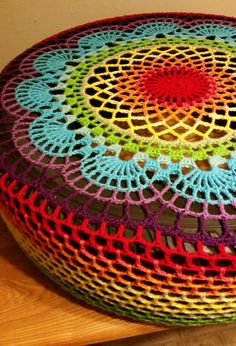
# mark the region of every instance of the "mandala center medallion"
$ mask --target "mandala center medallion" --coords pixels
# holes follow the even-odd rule
[[[141,136],[143,141],[160,143],[173,142],[193,146],[197,143],[222,138],[234,129],[233,120],[230,108],[235,107],[231,101],[234,91],[230,88],[232,95],[228,96],[229,90],[228,83],[233,84],[231,70],[227,68],[228,62],[224,57],[223,51],[208,47],[200,48],[194,46],[190,49],[186,43],[182,45],[168,45],[158,44],[148,47],[137,48],[115,54],[107,59],[103,59],[89,70],[88,74],[83,80],[83,88],[87,106],[99,122],[103,122],[115,131],[128,131],[133,134],[138,142]],[[73,81],[73,91],[69,86],[68,93],[76,95],[76,85]],[[71,79],[78,79],[77,72],[71,74]],[[234,58],[230,55],[230,61]]]
[[[138,84],[139,89],[146,99],[147,99],[154,103],[157,103],[161,106],[165,106],[173,108],[181,107],[185,109],[194,104],[200,104],[207,99],[214,96],[216,88],[214,80],[209,76],[207,74],[196,69],[183,66],[177,66],[175,67],[156,69],[146,72]]]

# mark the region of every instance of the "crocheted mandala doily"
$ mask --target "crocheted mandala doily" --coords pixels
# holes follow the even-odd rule
[[[41,270],[74,295],[92,304],[115,313],[146,321],[171,324],[200,324],[236,320],[236,132],[236,19],[219,16],[162,13],[131,16],[106,20],[85,25],[64,32],[35,45],[10,63],[1,74],[2,104],[0,119],[0,179],[1,211],[5,219],[11,223],[14,236],[22,248]]]

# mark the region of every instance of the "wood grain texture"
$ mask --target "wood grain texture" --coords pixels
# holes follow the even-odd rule
[[[94,309],[82,304],[54,284],[36,268],[18,247],[18,246],[3,222],[0,218],[0,292],[1,296],[0,303],[0,346],[77,346],[90,344],[148,333],[165,329],[164,327],[132,322],[105,314],[99,312]]]
[[[94,345],[95,346],[163,346],[236,346],[236,323],[226,323],[228,324],[212,325],[197,327],[186,327],[171,329],[152,334],[135,337],[109,342],[105,342]]]

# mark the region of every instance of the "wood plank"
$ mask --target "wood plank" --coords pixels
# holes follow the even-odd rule
[[[219,324],[202,326],[196,327],[185,327],[175,328],[146,335],[124,339],[108,342],[103,342],[95,345],[98,346],[165,346],[232,346],[236,346],[236,332],[235,328],[236,324],[235,322],[233,323]]]

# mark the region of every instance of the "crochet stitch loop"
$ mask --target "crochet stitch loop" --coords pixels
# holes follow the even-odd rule
[[[181,325],[196,325],[232,321],[236,319],[236,261],[235,257],[236,235],[236,87],[236,20],[231,18],[198,14],[155,13],[109,19],[77,27],[37,44],[10,63],[0,75],[2,88],[0,122],[0,211],[21,248],[46,275],[77,297],[102,309],[143,321]]]

